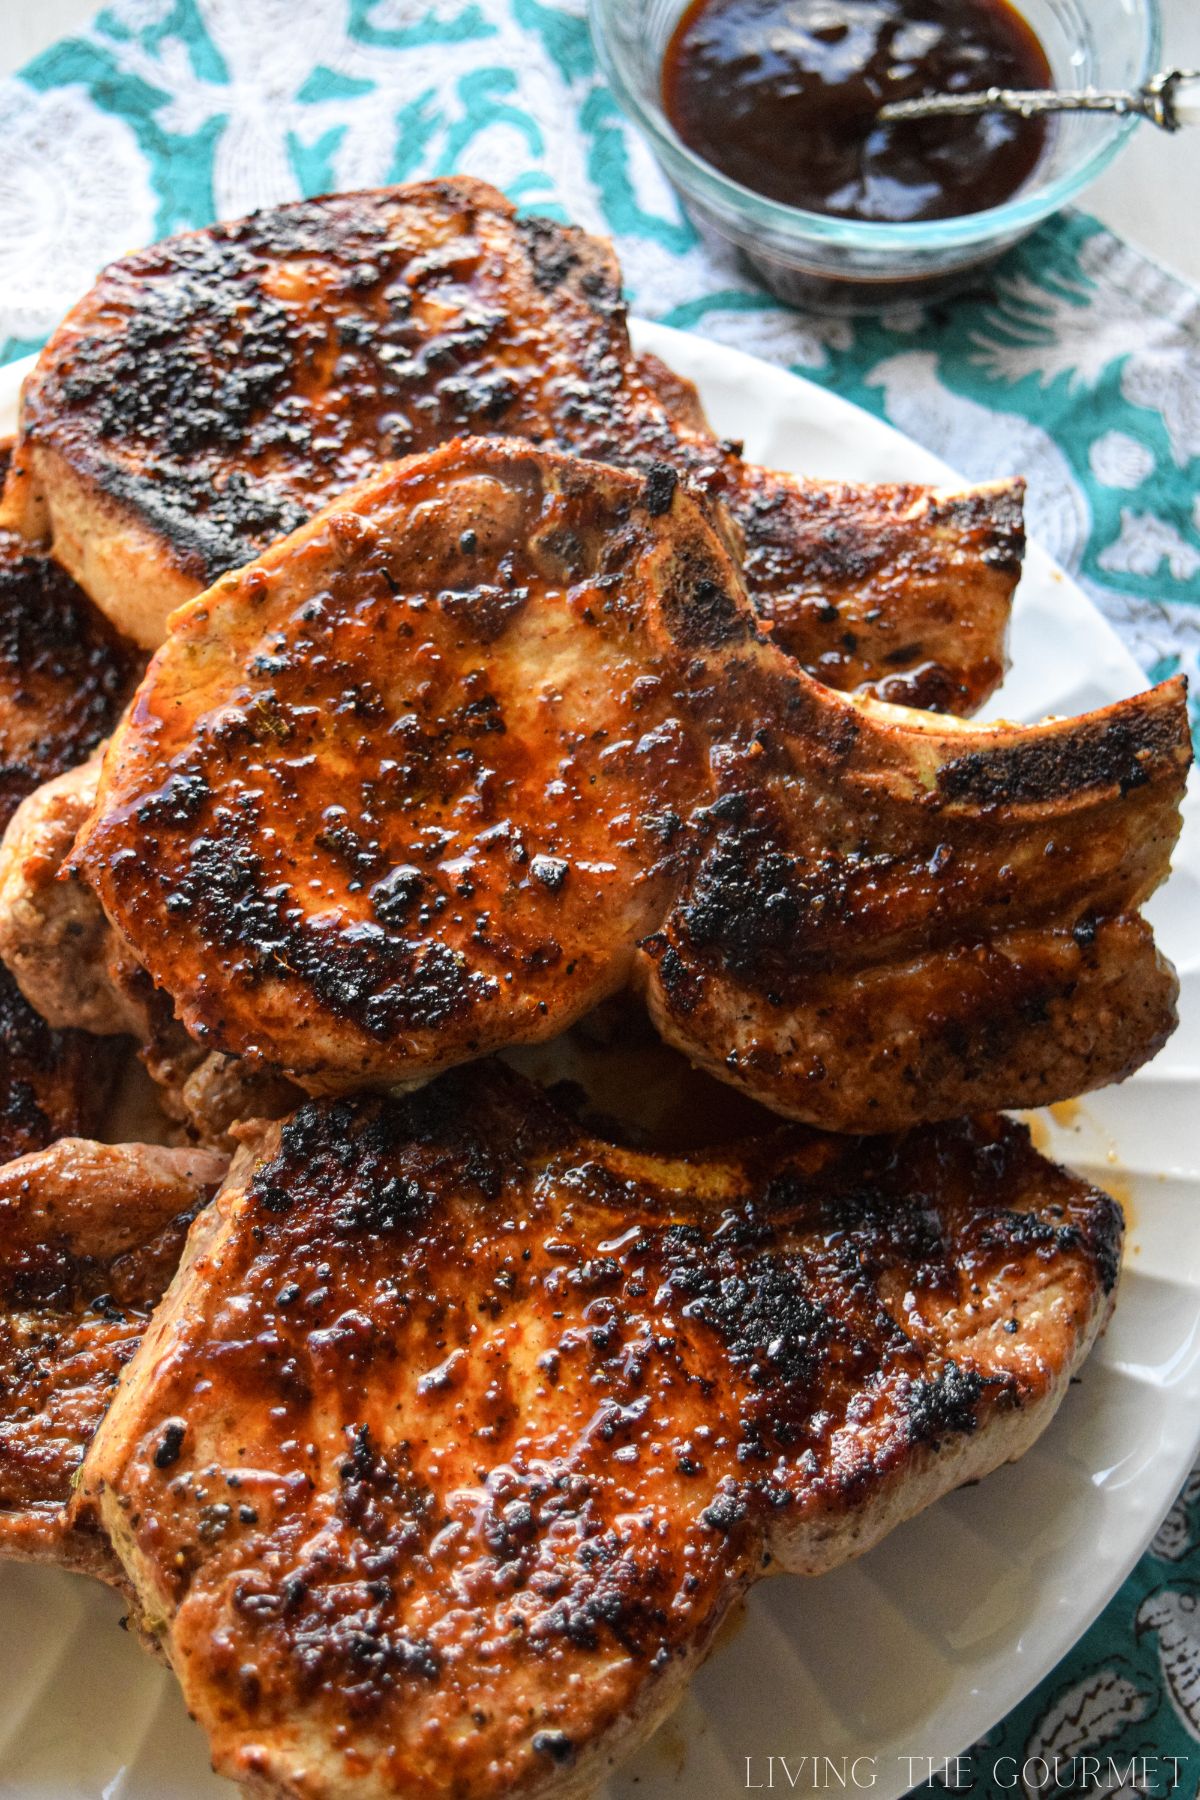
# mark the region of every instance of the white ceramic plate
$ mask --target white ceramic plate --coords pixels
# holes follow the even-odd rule
[[[669,1723],[606,1789],[607,1800],[724,1800],[748,1791],[747,1756],[765,1783],[764,1759],[874,1757],[874,1800],[892,1800],[909,1785],[907,1757],[949,1758],[968,1746],[1026,1694],[1082,1634],[1138,1558],[1181,1484],[1200,1443],[1200,1143],[1193,1121],[1200,1098],[1200,806],[1194,793],[1174,878],[1150,908],[1165,949],[1183,973],[1183,1024],[1162,1057],[1122,1089],[1094,1096],[1038,1127],[1053,1152],[1116,1191],[1130,1212],[1130,1242],[1116,1319],[1051,1428],[1028,1457],[904,1526],[866,1558],[818,1582],[784,1578],[759,1586]],[[171,1678],[116,1629],[121,1604],[101,1587],[50,1571],[0,1566],[0,1796],[29,1800],[219,1800],[233,1791],[209,1772],[201,1733],[189,1723]],[[687,335],[641,325],[635,339],[696,380],[714,424],[761,462],[805,473],[859,480],[953,480],[939,460],[862,411],[765,363]],[[992,710],[1025,720],[1099,705],[1143,686],[1139,670],[1086,598],[1034,547],[1020,591],[1012,640],[1013,670]],[[8,426],[22,369],[0,370],[0,431]]]

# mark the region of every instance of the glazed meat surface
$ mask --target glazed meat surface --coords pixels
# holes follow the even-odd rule
[[[637,941],[660,923],[670,899],[676,829],[705,780],[704,747],[678,716],[670,605],[675,561],[722,580],[729,559],[692,502],[675,528],[670,481],[651,485],[625,471],[478,440],[412,460],[183,609],[106,760],[96,814],[75,857],[130,946],[200,1041],[320,1079],[418,1076],[511,1042],[552,1036],[626,980]]]
[[[1174,981],[1136,910],[1166,873],[1191,749],[1180,682],[1093,715],[1036,728],[973,727],[842,697],[815,683],[757,632],[734,568],[702,505],[661,466],[647,477],[494,440],[473,440],[397,465],[180,611],[106,757],[96,810],[74,855],[127,944],[203,1045],[282,1067],[313,1088],[414,1080],[492,1049],[551,1037],[636,974],[662,1032],[694,1058],[782,1113],[839,1130],[897,1129],[927,1119],[1064,1098],[1127,1073],[1157,1049],[1174,1025]]]
[[[461,433],[501,434],[628,465],[664,461],[725,503],[753,601],[782,644],[821,679],[846,690],[872,682],[887,698],[961,713],[979,704],[1001,676],[1005,628],[1023,548],[1020,484],[1004,483],[959,494],[822,485],[754,468],[707,429],[690,385],[630,353],[617,264],[608,245],[545,219],[518,220],[505,198],[477,181],[457,179],[304,202],[173,239],[114,263],[55,335],[25,388],[20,441],[3,511],[27,536],[42,538],[122,629],[150,648],[160,642],[169,610],[261,551],[385,460],[433,447]]]
[[[657,1026],[686,1055],[775,1110],[838,1130],[884,1130],[988,1108],[1046,1105],[1124,1078],[1159,1050],[1176,1025],[1177,980],[1137,910],[1167,875],[1191,753],[1183,683],[1176,682],[1089,715],[1030,728],[968,727],[927,715],[853,706],[756,658],[730,662],[712,713],[722,721],[715,799],[706,815],[698,864],[663,930],[642,944],[636,974]]]
[[[225,1159],[143,1145],[114,1146],[66,1137],[49,1148],[0,1167],[0,1557],[50,1561],[115,1580],[117,1570],[103,1535],[89,1518],[68,1526],[64,1510],[85,1450],[154,1306],[177,1268],[190,1220],[223,1178]]]
[[[281,1074],[198,1044],[175,1019],[170,1001],[152,982],[114,931],[91,888],[78,875],[62,878],[77,834],[95,804],[101,764],[99,756],[40,787],[20,804],[0,843],[0,957],[24,999],[54,1031],[47,1036],[76,1046],[81,1079],[96,1087],[86,1118],[98,1124],[104,1096],[99,1074],[109,1059],[105,1050],[79,1034],[131,1036],[156,1087],[163,1112],[200,1145],[231,1149],[230,1128],[243,1119],[280,1117],[298,1104],[303,1094]],[[77,1120],[68,1129],[84,1129]]]
[[[861,1143],[788,1130],[723,1151],[664,1160],[589,1139],[523,1082],[484,1065],[410,1097],[311,1102],[239,1160],[218,1199],[192,1230],[182,1270],[126,1372],[84,1465],[85,1505],[97,1505],[136,1594],[142,1624],[165,1649],[221,1772],[255,1795],[304,1800],[582,1793],[663,1715],[735,1597],[768,1568],[815,1574],[859,1552],[939,1494],[1023,1452],[1047,1422],[1109,1309],[1122,1233],[1116,1204],[1036,1155],[1023,1128],[999,1119]]]

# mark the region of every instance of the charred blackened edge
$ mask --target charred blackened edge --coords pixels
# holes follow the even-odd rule
[[[1016,478],[1006,483],[989,485],[955,494],[935,494],[930,501],[929,523],[961,533],[964,538],[977,539],[982,560],[998,573],[1016,579],[1021,574],[1026,546],[1024,507],[1026,484],[1024,479]]]
[[[748,466],[741,487],[728,496],[728,504],[746,538],[748,577],[763,589],[763,603],[786,598],[802,578],[805,591],[839,591],[912,563],[915,546],[920,552],[919,570],[950,574],[975,555],[991,571],[1013,583],[1020,575],[1025,549],[1024,482],[1019,480],[948,493],[915,484],[870,487],[861,484],[797,483],[794,477]]]
[[[1017,741],[975,751],[944,763],[938,771],[937,792],[946,801],[978,805],[1043,804],[1074,798],[1085,792],[1116,790],[1122,797],[1136,789],[1167,778],[1182,782],[1192,758],[1184,678],[1177,677],[1156,689],[1061,730],[1050,728],[1021,735]]]
[[[681,536],[661,563],[660,607],[678,647],[689,650],[714,650],[755,636],[753,620],[736,585],[737,577],[728,559],[719,555],[697,535]]]
[[[533,283],[542,294],[551,295],[560,287],[574,293],[606,323],[623,322],[626,311],[619,270],[611,245],[573,226],[567,226],[538,214],[514,220],[514,229],[526,252]]]
[[[166,481],[161,463],[152,477],[132,472],[110,457],[87,457],[91,479],[108,499],[151,531],[177,571],[202,589],[251,560],[308,521],[312,512],[269,482],[255,480],[240,469],[231,469],[220,486],[214,486],[207,473],[176,466]]]
[[[117,1041],[97,1039],[82,1031],[52,1029],[25,999],[9,971],[0,964],[0,1163],[44,1148],[60,1136],[86,1131],[98,1122],[109,1093],[117,1062]]]
[[[578,1128],[542,1089],[492,1060],[451,1071],[407,1096],[370,1093],[307,1101],[272,1131],[264,1159],[258,1162],[247,1184],[247,1201],[266,1212],[280,1214],[336,1196],[354,1229],[393,1230],[401,1216],[429,1204],[416,1172],[423,1157],[444,1172],[452,1165],[459,1181],[485,1201],[500,1200],[507,1180],[521,1178],[531,1157],[552,1154],[578,1140]],[[412,1179],[392,1180],[394,1160],[406,1149],[413,1152]]]

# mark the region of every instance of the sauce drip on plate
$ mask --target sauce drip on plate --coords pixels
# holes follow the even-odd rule
[[[1047,121],[996,115],[881,125],[876,116],[883,103],[929,94],[979,91],[990,86],[1045,87],[1054,83],[1044,49],[1029,25],[1005,0],[692,0],[678,22],[663,59],[663,97],[668,117],[683,141],[710,165],[761,195],[815,212],[873,221],[904,222],[959,216],[1003,203],[1031,176],[1045,146]]]

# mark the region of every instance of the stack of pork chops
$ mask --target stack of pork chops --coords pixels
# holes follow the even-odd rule
[[[1050,1103],[1131,1074],[1174,1029],[1176,982],[1139,910],[1168,871],[1190,751],[1181,681],[1093,714],[1030,728],[963,723],[996,686],[1023,543],[1019,483],[954,492],[825,484],[757,468],[710,431],[690,384],[631,349],[610,249],[460,179],[306,202],[168,241],[113,264],[57,331],[27,382],[0,506],[0,798],[8,824],[0,864],[0,1553],[51,1560],[123,1586],[146,1642],[169,1659],[221,1772],[255,1795],[307,1800],[583,1794],[664,1715],[731,1604],[764,1571],[823,1572],[955,1486],[1023,1453],[1044,1427],[1111,1310],[1123,1231],[1115,1202],[1039,1156],[1002,1110]],[[156,1143],[111,1143],[110,1086],[136,1051],[157,1094]]]

